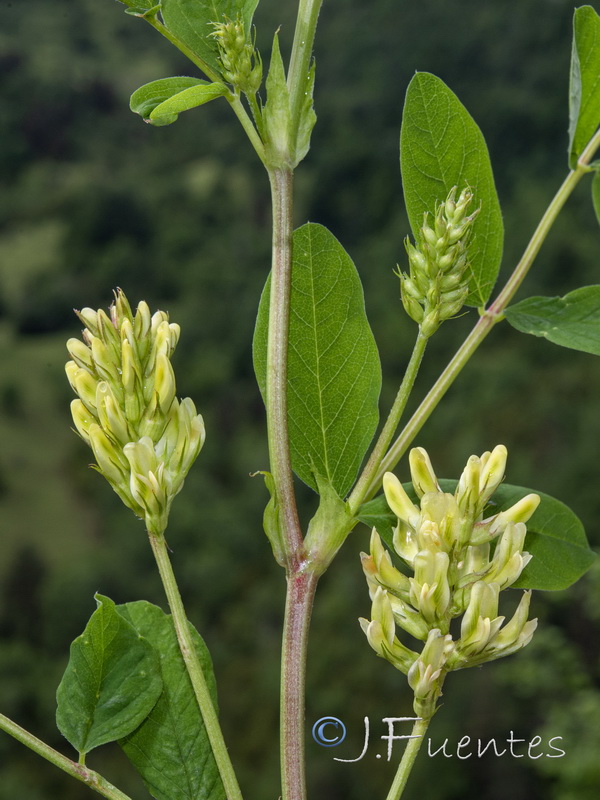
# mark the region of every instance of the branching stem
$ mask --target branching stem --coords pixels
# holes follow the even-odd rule
[[[118,789],[98,773],[66,757],[4,715],[0,713],[0,728],[39,755],[74,778],[84,783],[93,790],[109,800],[132,800],[129,796]]]

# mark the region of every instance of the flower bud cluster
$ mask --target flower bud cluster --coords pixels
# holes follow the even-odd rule
[[[412,572],[411,577],[395,567],[376,530],[372,532],[369,554],[360,554],[372,601],[371,620],[360,620],[372,648],[406,674],[415,695],[415,711],[419,716],[428,717],[434,713],[445,676],[449,671],[477,665],[515,652],[529,643],[538,621],[528,619],[531,592],[525,592],[511,620],[504,625],[505,616],[498,616],[499,593],[517,580],[532,556],[523,551],[527,522],[539,504],[539,496],[531,493],[506,510],[484,519],[484,509],[503,479],[507,455],[506,447],[499,445],[493,451],[469,458],[454,494],[442,492],[425,449],[412,449],[409,457],[413,488],[419,500],[418,505],[413,502],[396,476],[386,472],[383,482],[387,503],[398,520],[393,536],[394,551]],[[402,644],[395,634],[398,627],[425,644],[420,654]],[[461,616],[459,637],[451,634],[451,622]]]
[[[473,222],[479,212],[478,209],[467,217],[467,210],[474,196],[469,188],[464,188],[457,201],[455,186],[444,201],[437,206],[433,222],[430,222],[430,215],[425,212],[423,224],[420,230],[420,240],[413,245],[407,236],[405,243],[410,269],[408,274],[399,272],[402,302],[409,316],[419,324],[423,335],[429,337],[436,331],[442,322],[458,313],[467,299],[469,277],[468,246],[472,231]]]
[[[260,56],[253,43],[249,40],[242,21],[239,17],[236,21],[217,22],[213,23],[214,30],[212,35],[217,40],[221,73],[225,81],[247,95],[254,95],[260,87],[262,80],[262,62]]]
[[[71,359],[66,365],[67,377],[78,398],[71,403],[72,416],[78,433],[93,450],[99,472],[104,475],[123,502],[145,521],[150,532],[161,536],[165,529],[172,500],[182,487],[184,479],[203,445],[205,434],[203,421],[190,398],[177,401],[175,379],[170,360],[179,338],[179,326],[169,322],[167,313],[159,311],[152,315],[145,301],[140,302],[134,315],[124,294],[119,290],[108,315],[102,310],[83,309],[76,313],[84,326],[83,341],[73,338],[66,343]]]

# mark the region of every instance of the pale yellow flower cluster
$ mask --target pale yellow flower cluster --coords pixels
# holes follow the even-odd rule
[[[73,338],[66,343],[72,359],[66,365],[67,378],[79,398],[71,402],[72,416],[79,435],[93,450],[99,472],[104,475],[123,502],[145,521],[149,532],[159,536],[164,532],[172,500],[182,487],[184,479],[201,449],[205,436],[204,424],[191,398],[177,401],[175,379],[170,360],[179,338],[179,326],[169,322],[167,313],[159,311],[152,315],[145,301],[140,302],[134,315],[124,294],[118,290],[109,316],[102,310],[83,309],[77,314],[84,325],[83,341]]]
[[[373,649],[407,675],[415,696],[415,712],[426,718],[434,713],[445,675],[452,670],[473,666],[513,653],[531,641],[538,620],[528,620],[531,592],[525,592],[511,620],[503,625],[505,617],[498,614],[499,593],[517,580],[531,556],[523,550],[527,522],[539,504],[539,496],[530,494],[508,509],[484,519],[484,509],[504,477],[507,454],[505,446],[499,445],[491,452],[469,458],[454,494],[442,492],[425,449],[417,448],[409,453],[413,488],[420,501],[418,506],[413,502],[396,476],[388,472],[383,479],[384,491],[389,506],[398,519],[393,538],[394,551],[412,572],[411,577],[395,567],[377,532],[373,530],[369,554],[361,555],[372,601],[371,621],[362,619],[361,624]],[[402,643],[396,635],[397,626],[425,644],[420,654]],[[460,628],[451,633],[451,622],[460,617]]]

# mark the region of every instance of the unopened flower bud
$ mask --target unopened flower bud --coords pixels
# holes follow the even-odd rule
[[[421,499],[426,492],[439,492],[440,488],[428,454],[422,447],[416,447],[411,450],[409,456],[409,462],[413,486],[416,493]]]
[[[524,592],[520,602],[511,620],[500,630],[491,643],[490,650],[494,657],[498,657],[508,655],[525,646],[529,643],[537,626],[537,619],[528,621],[528,616],[531,597],[531,591]]]
[[[489,520],[484,520],[482,525],[487,525],[489,532],[489,536],[492,537],[505,530],[509,523],[526,523],[532,517],[540,503],[540,496],[531,492],[512,506],[496,515]]]
[[[507,448],[503,445],[497,445],[491,453],[485,453],[481,458],[482,464],[479,489],[481,498],[484,503],[492,496],[504,478],[507,458]]]
[[[419,511],[412,501],[411,501],[399,480],[392,472],[386,472],[383,478],[383,487],[387,503],[393,512],[400,519],[404,520],[414,527],[419,517]]]
[[[79,368],[68,376],[73,378],[73,387],[88,410],[93,413],[96,411],[96,396],[97,380],[89,373],[87,369]]]
[[[495,636],[505,618],[498,616],[499,584],[495,583],[488,583],[484,581],[477,581],[472,588],[469,603],[461,624],[461,635],[460,642],[456,644],[461,653],[468,655],[480,652],[486,647],[491,637]]]
[[[78,311],[76,309],[75,313],[80,320],[84,325],[93,335],[97,336],[99,332],[98,325],[97,312],[90,308],[86,307]]]
[[[486,573],[485,580],[497,582],[502,589],[507,587],[516,581],[531,558],[530,554],[523,551],[524,542],[526,533],[526,526],[522,523],[509,523],[498,541],[489,569]]]
[[[416,714],[424,719],[428,719],[435,713],[437,700],[440,695],[445,675],[444,670],[448,656],[452,652],[453,646],[451,635],[442,635],[438,629],[432,629],[422,652],[418,659],[412,665],[408,673],[408,681],[414,693],[414,708]]]
[[[421,550],[414,559],[414,578],[409,578],[411,587],[410,596],[412,605],[419,610],[425,620],[430,623],[435,623],[444,617],[450,602],[450,589],[448,581],[449,555],[445,552],[434,552],[430,550]]]
[[[398,669],[406,674],[417,657],[417,654],[401,644],[395,635],[395,624],[392,609],[387,594],[383,589],[379,588],[376,592],[373,601],[371,615],[371,621],[361,618],[359,622],[371,646],[378,655],[389,661]]]
[[[78,367],[86,369],[93,374],[94,371],[94,364],[91,351],[84,343],[79,340],[71,337],[67,342],[67,350]]]
[[[99,425],[93,424],[88,427],[88,435],[99,469],[110,482],[114,485],[121,485],[127,482],[128,478],[128,474],[127,463],[122,453],[119,449],[108,437]]]
[[[71,402],[71,410],[72,418],[78,433],[87,444],[90,445],[89,430],[90,425],[97,424],[96,417],[88,410],[80,399],[76,399]]]

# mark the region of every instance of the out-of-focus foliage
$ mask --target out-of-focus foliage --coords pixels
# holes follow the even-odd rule
[[[143,598],[165,606],[143,531],[87,464],[89,452],[70,430],[64,342],[78,330],[72,307],[108,305],[113,287],[168,309],[183,331],[175,362],[180,394],[192,396],[206,419],[207,443],[172,514],[169,541],[189,613],[214,656],[224,727],[248,797],[277,797],[277,682],[284,579],[261,529],[262,512],[268,497],[262,482],[248,474],[267,467],[263,408],[251,365],[251,338],[260,292],[269,268],[269,206],[267,180],[226,103],[220,99],[184,115],[171,127],[153,129],[128,110],[128,97],[139,85],[174,74],[192,74],[186,61],[146,25],[107,0],[1,2],[0,238],[0,709],[62,749],[70,748],[53,727],[55,689],[67,662],[69,642],[81,631],[94,606],[95,590],[123,603]],[[440,75],[471,112],[487,139],[506,224],[505,276],[565,173],[572,4],[564,0],[536,0],[510,4],[457,0],[394,1],[324,0],[317,43],[318,78],[312,150],[296,175],[298,225],[308,220],[326,224],[352,255],[365,285],[367,311],[381,351],[384,373],[383,409],[388,409],[412,345],[413,327],[402,311],[393,268],[404,260],[402,239],[408,232],[398,172],[398,132],[405,89],[416,68]],[[451,676],[431,732],[433,744],[460,739],[563,736],[564,759],[421,757],[408,796],[440,800],[470,797],[539,800],[591,800],[598,795],[597,712],[600,701],[600,574],[596,568],[568,593],[533,597],[541,628],[527,651],[479,671]],[[569,503],[584,521],[592,544],[599,547],[600,361],[497,326],[419,438],[446,477],[454,477],[468,455],[503,441],[511,455],[511,483],[536,487]],[[379,758],[383,717],[410,714],[410,700],[390,666],[372,656],[355,621],[370,608],[357,556],[368,535],[366,529],[354,532],[319,588],[310,654],[307,729],[321,716],[335,715],[347,722],[349,740],[336,752],[307,741],[312,796],[341,800],[383,796],[396,766]],[[522,294],[563,295],[579,285],[598,282],[598,231],[586,185],[572,198],[544,248]],[[3,735],[0,739],[0,800],[85,800],[90,792]],[[295,3],[263,0],[256,15],[257,45],[265,52],[279,23],[283,52],[289,51]],[[424,392],[473,321],[473,311],[432,341],[416,392]],[[116,747],[92,752],[89,763],[139,799],[147,795]],[[371,718],[374,739],[368,755],[355,765],[334,762],[332,757],[355,758],[361,750],[364,715]],[[315,503],[309,490],[300,487],[304,519]]]

